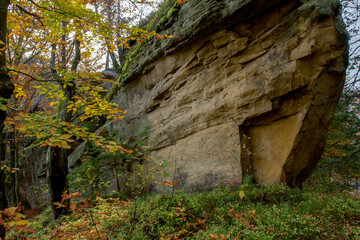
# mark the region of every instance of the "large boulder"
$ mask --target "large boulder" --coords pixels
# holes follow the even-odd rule
[[[293,187],[299,187],[315,168],[324,148],[327,132],[344,84],[348,50],[347,35],[341,16],[339,0],[273,0],[191,0],[178,11],[175,19],[162,33],[180,36],[180,39],[171,39],[151,42],[140,49],[138,60],[125,67],[122,79],[129,111],[127,118],[129,124],[141,121],[149,123],[151,130],[149,137],[150,157],[156,161],[167,158],[171,161],[168,171],[172,175],[169,179],[178,179],[185,190],[195,190],[213,188],[219,184],[238,185],[246,175],[253,175],[258,182],[271,184],[284,182]]]

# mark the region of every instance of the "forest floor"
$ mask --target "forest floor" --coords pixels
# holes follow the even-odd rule
[[[304,185],[303,190],[291,189],[283,185],[271,186],[263,186],[250,184],[244,185],[235,190],[231,190],[226,187],[220,187],[209,192],[196,193],[152,194],[134,199],[127,200],[112,196],[94,195],[90,198],[75,198],[71,207],[72,213],[53,222],[50,209],[45,209],[42,214],[30,220],[30,234],[23,231],[19,233],[9,233],[7,239],[16,239],[16,235],[24,237],[20,239],[360,239],[360,201],[351,196],[345,189],[351,191],[348,185],[326,173],[326,183],[321,171],[317,171]]]

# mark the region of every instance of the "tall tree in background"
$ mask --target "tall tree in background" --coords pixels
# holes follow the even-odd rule
[[[350,39],[349,40],[350,49],[349,50],[349,65],[346,84],[345,83],[344,96],[351,96],[360,97],[359,92],[360,94],[360,28],[359,30],[360,22],[360,2],[357,0],[341,0],[343,7],[343,16]]]
[[[326,148],[323,157],[327,161],[323,161],[318,167],[326,167],[330,168],[350,179],[360,179],[360,93],[360,12],[360,2],[357,0],[341,0],[343,7],[343,17],[349,36],[349,64],[344,89],[332,124],[330,128]]]
[[[105,66],[109,68],[111,59],[112,67],[113,69],[118,70],[122,63],[125,49],[129,48],[134,44],[137,32],[129,31],[124,31],[123,26],[131,23],[134,26],[139,25],[138,24],[142,19],[146,11],[150,12],[154,8],[153,1],[149,1],[115,0],[103,0],[95,3],[94,6],[96,12],[105,16],[109,25],[115,30],[105,39],[105,43],[108,49],[107,54]]]

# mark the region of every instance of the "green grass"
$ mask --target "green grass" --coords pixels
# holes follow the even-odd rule
[[[342,194],[319,193],[312,191],[303,191],[291,189],[282,185],[266,187],[253,185],[242,188],[246,196],[240,200],[239,191],[231,191],[226,188],[220,188],[209,192],[195,193],[181,193],[173,195],[165,194],[156,194],[142,197],[134,201],[121,201],[117,199],[105,197],[98,197],[96,202],[92,204],[95,208],[86,208],[62,219],[55,224],[49,220],[50,216],[48,210],[38,217],[38,222],[43,225],[35,236],[39,239],[48,239],[51,234],[58,233],[53,239],[66,239],[60,237],[65,236],[69,239],[80,239],[85,236],[85,239],[100,237],[106,239],[360,239],[360,203]]]

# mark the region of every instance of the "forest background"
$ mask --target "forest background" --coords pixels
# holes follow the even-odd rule
[[[174,36],[162,36],[157,29],[158,23],[171,7],[180,8],[186,1],[164,1],[160,8],[160,13],[144,17],[157,4],[149,1],[79,0],[66,1],[62,0],[19,0],[13,1],[1,0],[0,10],[1,19],[0,38],[1,102],[1,145],[0,208],[2,212],[0,237],[4,238],[6,231],[19,237],[23,235],[28,237],[35,233],[36,225],[25,219],[21,212],[22,207],[16,207],[20,201],[18,168],[21,156],[28,148],[41,147],[48,148],[49,160],[48,185],[52,215],[55,220],[79,207],[70,204],[70,199],[81,197],[79,193],[63,194],[68,188],[68,177],[67,160],[69,152],[83,141],[91,142],[94,150],[91,157],[96,157],[99,150],[118,154],[135,162],[144,151],[134,152],[115,139],[95,133],[96,128],[107,120],[122,121],[127,111],[111,101],[120,84],[111,79],[125,67],[124,56],[139,44],[154,39],[172,38]],[[326,150],[313,177],[306,181],[309,190],[322,188],[324,192],[337,192],[358,190],[360,175],[359,161],[360,143],[360,37],[359,30],[360,4],[355,0],[342,0],[343,8],[343,16],[350,36],[349,65],[346,82],[333,123],[330,129]],[[279,192],[291,197],[298,196],[296,191],[285,188],[280,190],[276,188],[264,190],[261,194],[275,194],[275,201],[282,197]],[[230,215],[251,231],[252,223],[243,219],[252,218],[228,210]],[[92,190],[91,195],[96,195],[96,191],[103,183],[90,177],[83,183],[90,185]],[[186,217],[180,201],[172,199],[177,204],[174,208],[177,217]],[[129,230],[136,231],[136,199]],[[89,220],[95,228],[91,233],[100,239],[105,233],[96,229],[97,223],[93,220]],[[211,232],[205,236],[226,239],[227,234]],[[204,227],[201,219],[195,219],[192,227],[199,230]],[[92,205],[88,202],[83,203],[85,217]],[[187,234],[180,227],[173,236],[182,236]],[[57,232],[55,224],[51,234],[58,234],[70,231],[61,229]],[[240,190],[240,200],[252,194]],[[176,182],[164,182],[167,187],[173,187]],[[124,207],[131,203],[123,203],[111,200]],[[135,192],[144,186],[132,186]],[[180,224],[190,221],[179,218]]]

